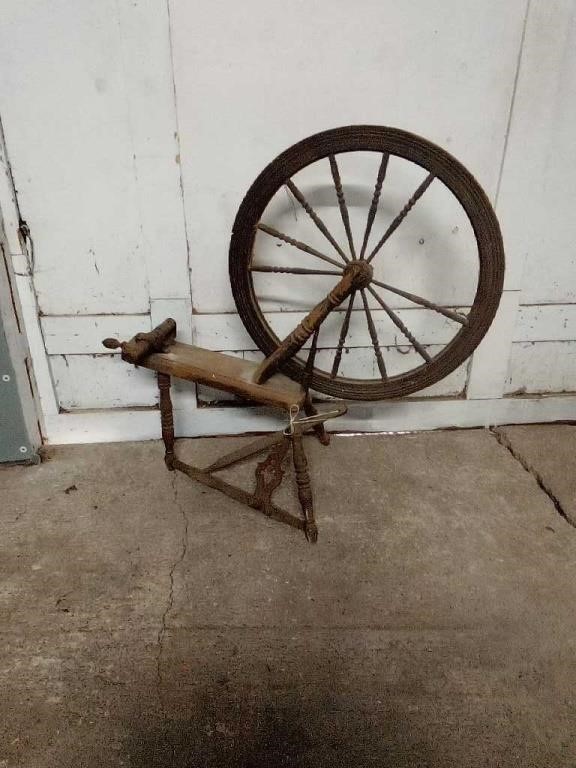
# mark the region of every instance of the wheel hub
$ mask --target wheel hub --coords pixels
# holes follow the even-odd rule
[[[367,287],[372,280],[373,274],[373,267],[365,260],[355,260],[348,263],[344,270],[344,274],[351,277],[355,289],[360,290]]]

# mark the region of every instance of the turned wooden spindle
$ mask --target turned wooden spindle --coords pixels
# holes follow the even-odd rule
[[[258,385],[268,380],[273,374],[277,372],[283,363],[295,355],[320,326],[330,312],[342,303],[351,293],[368,285],[371,281],[373,272],[371,266],[365,261],[356,260],[349,263],[345,268],[342,278],[330,293],[318,304],[311,311],[301,322],[281,343],[275,351],[264,360],[255,373],[254,380]]]

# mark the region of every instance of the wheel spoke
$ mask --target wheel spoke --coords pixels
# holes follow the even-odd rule
[[[407,299],[414,303],[433,310],[463,325],[468,325],[468,318],[464,315],[438,305],[422,297],[402,290],[374,279],[373,278],[372,283],[382,288]]]
[[[371,204],[369,211],[361,250],[359,259],[364,259],[368,241],[378,206],[382,185],[386,175],[389,158],[389,153],[383,153],[381,162],[378,173]]]
[[[383,379],[387,379],[388,378],[386,369],[380,347],[376,329],[368,303],[365,289],[361,289],[361,293],[369,331],[373,346],[379,370]]]
[[[345,199],[340,177],[338,166],[334,155],[329,155],[329,160],[333,179],[339,206],[347,237],[352,257],[355,261],[356,256],[350,224],[349,215]]]
[[[390,225],[380,240],[367,259],[369,263],[375,256],[387,240],[400,225],[409,212],[433,181],[435,177],[431,172],[420,185],[406,204]]]
[[[312,382],[315,359],[316,358],[317,348],[320,326],[318,326],[315,331],[312,340],[311,346],[305,366],[305,373],[302,382],[304,390],[308,393]]]
[[[303,275],[301,274],[314,275],[330,275],[341,276],[343,271],[331,270],[320,270],[294,267],[276,266],[271,266],[264,265],[260,266],[250,266],[250,272],[277,273],[281,273]]]
[[[392,321],[399,329],[402,333],[410,342],[423,359],[427,362],[431,362],[431,357],[424,347],[417,340],[411,333],[398,316],[374,290],[370,285],[367,289],[389,316]]]
[[[290,191],[301,205],[317,227],[335,249],[345,262],[349,262],[350,260],[344,252],[341,247],[329,231],[324,223],[316,213],[295,184],[290,179],[286,181],[286,185]]]
[[[341,360],[344,344],[348,333],[351,317],[352,310],[355,298],[356,292],[353,292],[350,297],[340,334],[338,345],[335,355],[331,372],[331,378],[335,378],[338,372]]]
[[[257,224],[258,229],[272,236],[285,242],[302,251],[314,256],[335,266],[340,269],[341,264],[337,261],[302,242],[299,241],[269,226],[262,223]]]

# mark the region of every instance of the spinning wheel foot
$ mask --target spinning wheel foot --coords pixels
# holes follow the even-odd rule
[[[306,538],[309,542],[313,544],[317,543],[318,537],[318,529],[315,521],[307,521],[305,525],[305,534]]]

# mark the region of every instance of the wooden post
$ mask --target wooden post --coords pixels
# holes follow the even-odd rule
[[[318,531],[314,517],[312,489],[309,476],[307,459],[304,451],[302,434],[296,429],[291,436],[292,444],[293,458],[299,499],[305,519],[305,534],[308,540],[313,543],[317,542]]]
[[[341,304],[351,293],[368,285],[372,278],[372,269],[366,261],[356,260],[348,264],[345,269],[341,280],[320,303],[315,306],[311,311],[301,322],[262,363],[255,372],[254,381],[260,384],[268,380],[272,375],[278,371],[283,363],[295,355],[320,326],[333,309]]]
[[[174,433],[173,412],[170,392],[171,382],[171,378],[168,374],[158,373],[158,382],[160,394],[160,406],[162,437],[165,447],[165,462],[168,469],[172,471],[174,468]]]

